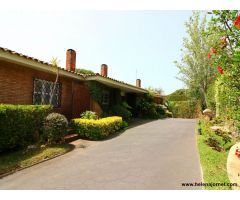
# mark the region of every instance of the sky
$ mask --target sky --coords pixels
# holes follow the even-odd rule
[[[57,57],[60,61],[60,66],[65,68],[66,56],[66,50],[70,48],[77,52],[77,68],[83,68],[92,70],[99,73],[101,64],[107,64],[109,69],[109,76],[116,79],[135,85],[136,78],[142,79],[142,87],[146,88],[150,86],[156,88],[162,88],[165,94],[170,94],[176,90],[184,87],[183,83],[176,78],[178,71],[173,61],[181,59],[182,38],[186,35],[184,23],[191,15],[193,11],[9,11],[7,12],[1,11],[0,16],[0,46],[6,48],[49,62],[53,57]]]

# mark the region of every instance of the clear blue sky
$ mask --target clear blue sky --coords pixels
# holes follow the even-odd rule
[[[50,61],[53,56],[59,58],[61,67],[65,67],[65,55],[66,49],[71,48],[77,51],[77,67],[90,69],[96,72],[100,72],[100,66],[103,62],[109,66],[109,75],[114,78],[124,81],[131,84],[135,84],[136,74],[137,69],[137,77],[142,79],[142,87],[160,87],[164,90],[165,94],[169,94],[177,89],[182,88],[183,84],[175,78],[178,72],[173,62],[180,59],[182,43],[182,38],[186,35],[185,30],[184,23],[192,13],[191,11],[72,11],[60,11],[56,12],[36,11],[15,12],[0,12],[0,46],[41,59],[45,61]]]

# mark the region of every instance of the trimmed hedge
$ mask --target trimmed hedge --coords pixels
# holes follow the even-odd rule
[[[114,116],[112,117],[108,117],[100,119],[95,120],[93,119],[83,119],[79,118],[75,119],[72,120],[72,126],[73,128],[80,136],[95,140],[102,139],[108,136],[109,135],[114,133],[123,128],[123,125],[125,125],[123,122],[122,117]]]
[[[26,147],[26,146],[35,142],[39,140],[39,138],[41,131],[44,119],[49,113],[51,111],[51,107],[46,105],[18,105],[0,104],[0,152],[6,151],[12,149],[22,147]]]

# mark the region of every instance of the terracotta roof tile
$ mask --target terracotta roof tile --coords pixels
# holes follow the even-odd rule
[[[10,49],[0,47],[0,51],[1,49],[2,51],[10,53],[10,54],[19,56],[24,58],[30,60],[46,65],[50,66],[48,67],[53,67],[53,65],[47,62],[40,60],[36,58],[32,57],[19,53],[15,52],[16,51],[8,50]],[[61,70],[66,71],[70,73],[76,74],[80,76],[84,77],[84,74],[76,73],[76,72],[64,69],[65,68],[57,67]]]
[[[98,73],[92,74],[82,74],[77,72],[71,71],[61,67],[57,67],[61,70],[65,71],[69,73],[75,74],[79,76],[81,76],[85,78],[89,77],[98,76],[115,81],[119,83],[120,83],[130,86],[138,88],[135,86],[127,83],[126,83],[122,81],[117,80],[112,78],[103,76]],[[9,49],[1,47],[0,46],[0,50],[2,50],[2,51],[10,53],[10,54],[19,56],[29,60],[31,60],[35,62],[41,63],[42,64],[50,66],[48,67],[52,67],[54,66],[49,63],[44,61],[42,61],[33,57],[28,56],[21,53],[18,53]],[[145,90],[146,89],[140,88],[139,89]]]

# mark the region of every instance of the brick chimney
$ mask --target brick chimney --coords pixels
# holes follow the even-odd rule
[[[141,79],[136,79],[136,87],[140,87],[141,89]]]
[[[72,49],[68,49],[66,53],[66,69],[71,71],[75,71],[76,65],[76,52]]]
[[[108,66],[106,64],[102,64],[101,67],[101,75],[105,77],[109,76],[108,75]]]

